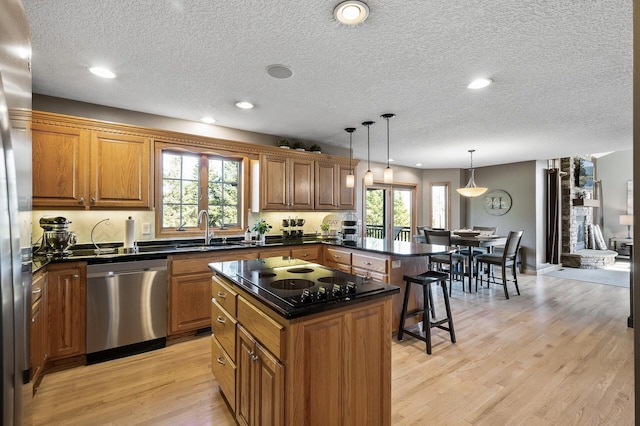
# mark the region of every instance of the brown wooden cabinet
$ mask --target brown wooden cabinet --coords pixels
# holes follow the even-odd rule
[[[284,156],[268,154],[261,154],[260,161],[261,191],[260,190],[261,210],[312,210],[314,206],[314,163],[312,159],[298,158],[291,158]]]
[[[89,172],[90,132],[84,129],[33,123],[32,128],[32,167],[33,207],[83,207],[88,205],[87,191]]]
[[[222,318],[222,325],[213,325],[212,348],[212,370],[239,423],[243,425],[357,424],[390,425],[391,359],[391,296],[291,320],[287,320],[246,294],[242,288],[216,274],[212,279],[213,311]],[[231,345],[228,338],[230,325],[236,325],[236,345]],[[233,383],[234,392],[229,389]]]
[[[48,276],[46,272],[41,270],[33,276],[32,285],[32,297],[30,339],[30,354],[31,376],[34,393],[49,356],[48,337],[47,289],[47,282]]]
[[[47,265],[48,276],[47,283],[47,306],[49,325],[49,356],[51,360],[86,354],[86,264],[82,262],[75,263],[62,263]]]
[[[241,326],[237,327],[238,342],[236,398],[236,419],[242,425],[284,425],[284,368],[280,362],[257,342],[255,338]]]
[[[211,307],[210,303],[211,291],[211,279],[212,273],[207,264],[212,261],[210,255],[203,254],[185,255],[173,255],[168,257],[168,283],[169,287],[168,296],[168,334],[172,335],[208,327],[211,325]]]
[[[346,177],[350,172],[349,165],[330,162],[315,161],[315,208],[321,210],[350,210],[355,209],[355,189],[346,187]]]
[[[34,121],[31,128],[32,134],[33,204],[34,208],[150,208],[152,204],[151,196],[152,190],[150,185],[151,141],[148,137],[107,132],[89,120],[76,119],[66,122],[64,116],[59,116],[60,121],[50,120],[39,120],[39,113],[34,112]]]

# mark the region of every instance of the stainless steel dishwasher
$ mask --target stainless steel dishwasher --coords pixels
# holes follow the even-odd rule
[[[86,331],[87,363],[94,363],[155,349],[166,345],[167,303],[167,259],[161,259],[87,265],[87,314]]]

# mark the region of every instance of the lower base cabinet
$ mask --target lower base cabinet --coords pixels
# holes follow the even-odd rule
[[[237,332],[238,340],[236,400],[236,418],[241,425],[279,425],[284,424],[284,370],[282,364],[257,342],[242,326],[237,326]]]
[[[220,310],[215,300],[220,292],[229,300],[229,288],[237,294],[237,310],[235,315],[236,341],[233,355],[226,352],[232,348],[228,343],[221,344],[214,331],[212,350],[212,370],[239,424],[244,425],[376,425],[385,426],[391,424],[391,339],[392,305],[390,296],[296,319],[287,320],[272,311],[229,281],[219,276],[213,276],[213,308]],[[224,312],[232,315],[236,305],[227,305]],[[229,389],[233,383],[236,389]],[[223,318],[228,325],[230,320]]]

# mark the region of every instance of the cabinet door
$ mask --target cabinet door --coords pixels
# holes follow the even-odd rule
[[[88,181],[88,162],[90,147],[90,137],[88,131],[66,127],[60,127],[33,123],[32,128],[32,167],[33,207],[83,207],[89,205],[86,197]]]
[[[288,202],[287,167],[287,159],[284,157],[262,155],[260,163],[261,189],[261,209],[268,210],[285,210],[289,209]]]
[[[350,174],[351,169],[346,165],[337,165],[338,171],[337,170],[338,178],[336,184],[337,200],[337,204],[339,209],[344,210],[355,210],[355,188],[350,188],[346,186],[346,176]]]
[[[263,348],[256,341],[246,330],[238,325],[238,348],[236,395],[236,418],[241,425],[284,425],[284,370],[282,364]]]
[[[30,334],[30,356],[31,376],[32,380],[36,380],[39,376],[43,367],[45,351],[43,345],[44,334],[43,321],[44,316],[42,310],[42,299],[39,299],[36,303],[32,304]]]
[[[200,329],[211,326],[211,273],[206,274],[188,275],[171,278],[170,282],[169,303],[169,333],[172,334]]]
[[[326,163],[316,162],[315,171],[315,205],[316,209],[329,210],[333,210],[337,208],[336,195],[335,189],[337,184],[336,179],[336,173],[334,164]]]
[[[72,266],[68,264],[58,264],[48,266],[48,298],[49,338],[50,350],[49,355],[51,359],[61,358],[84,354],[86,350],[85,340],[86,316],[86,264],[76,264]]]
[[[258,344],[256,343],[253,369],[254,379],[252,384],[253,388],[254,407],[253,408],[254,420],[252,424],[259,425],[267,425],[276,426],[284,424],[284,383],[283,366],[274,357]]]
[[[291,209],[300,210],[311,210],[314,206],[314,163],[312,160],[294,159],[290,159],[288,181],[290,189],[290,200],[289,205]]]
[[[91,206],[102,207],[119,207],[150,208],[151,204],[150,171],[150,142],[147,138],[98,132],[94,132],[92,136],[90,200]]]

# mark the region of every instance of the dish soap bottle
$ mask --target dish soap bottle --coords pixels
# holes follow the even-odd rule
[[[244,240],[247,241],[251,241],[252,235],[251,237],[251,232],[249,228],[248,227],[244,235]]]

